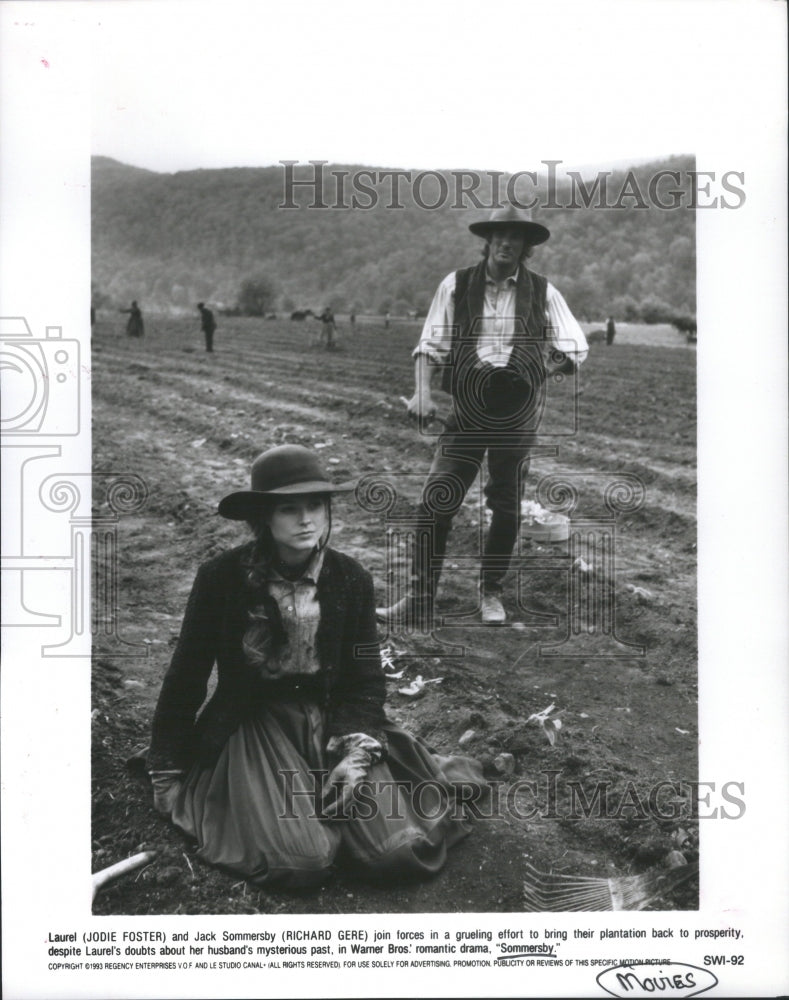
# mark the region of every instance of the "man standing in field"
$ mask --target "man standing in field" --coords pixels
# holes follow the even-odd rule
[[[417,533],[409,593],[394,605],[377,610],[379,619],[390,624],[407,623],[426,628],[432,624],[433,606],[452,522],[487,453],[489,477],[484,492],[492,517],[485,541],[480,573],[481,617],[486,624],[504,623],[507,616],[501,600],[503,578],[507,572],[518,531],[521,490],[544,406],[546,377],[556,373],[571,374],[587,355],[586,338],[559,292],[542,276],[527,269],[524,262],[551,234],[524,212],[508,206],[493,211],[489,220],[472,224],[470,231],[486,240],[480,264],[451,273],[438,286],[415,351],[415,393],[407,403],[409,416],[417,420],[430,419],[436,412],[430,386],[436,366],[443,366],[443,388],[452,394],[453,410],[440,436],[417,513]]]
[[[213,312],[204,305],[201,301],[196,305],[201,315],[201,328],[204,334],[205,340],[205,348],[208,353],[213,352],[213,335],[216,329],[216,324],[214,318]]]
[[[336,326],[335,318],[332,309],[327,306],[324,309],[319,318],[322,324],[321,328],[325,341],[326,350],[334,350],[335,346]]]

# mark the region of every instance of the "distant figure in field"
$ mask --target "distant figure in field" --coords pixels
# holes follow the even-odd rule
[[[213,353],[213,335],[216,329],[216,324],[214,318],[213,312],[204,305],[201,301],[197,306],[201,316],[201,328],[204,334],[206,352]]]
[[[352,312],[349,317],[349,321],[352,333],[356,332],[355,331],[356,323],[356,317],[354,312]]]
[[[332,309],[327,305],[319,317],[322,324],[322,333],[325,340],[325,345],[327,350],[333,350],[335,347],[336,323]]]
[[[607,346],[611,346],[615,340],[616,330],[615,323],[613,317],[609,316],[607,320],[606,329],[606,340]]]
[[[126,335],[132,337],[144,337],[144,326],[142,313],[135,299],[129,309],[120,310],[120,312],[129,315],[126,328]]]
[[[387,311],[384,316],[384,323],[385,329],[389,330],[390,324],[390,313],[391,312]]]

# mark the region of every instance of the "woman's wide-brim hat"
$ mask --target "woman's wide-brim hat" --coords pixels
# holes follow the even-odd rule
[[[530,212],[508,204],[492,211],[489,219],[476,222],[469,225],[470,231],[475,235],[488,238],[496,231],[506,228],[514,228],[520,231],[526,240],[527,245],[534,246],[544,243],[550,238],[550,231],[544,226],[533,221]]]
[[[332,483],[321,467],[317,456],[307,448],[296,445],[283,445],[268,450],[257,457],[251,467],[251,490],[237,491],[226,496],[219,502],[218,513],[223,517],[234,520],[245,520],[259,512],[266,498],[294,495],[329,494],[353,491],[356,481],[337,484]]]

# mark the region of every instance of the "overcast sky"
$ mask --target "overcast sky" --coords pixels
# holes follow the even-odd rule
[[[528,169],[551,157],[573,165],[639,160],[676,153],[691,153],[738,108],[738,76],[747,71],[741,55],[756,4],[721,0],[505,1],[494,4],[416,0],[380,5],[302,0],[298,4],[156,0],[82,4],[79,15],[91,37],[89,55],[93,71],[92,152],[159,171],[272,164],[282,159],[312,159],[402,167],[472,167],[509,170]]]

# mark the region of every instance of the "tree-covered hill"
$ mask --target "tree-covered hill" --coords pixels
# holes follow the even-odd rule
[[[438,282],[451,269],[477,261],[482,243],[468,232],[468,222],[487,216],[489,209],[456,208],[451,171],[441,171],[450,195],[441,200],[442,182],[435,173],[415,192],[412,184],[381,180],[379,168],[330,165],[322,166],[324,208],[308,208],[317,199],[314,188],[300,186],[291,197],[298,208],[281,208],[288,199],[284,167],[216,169],[160,174],[96,156],[92,164],[93,285],[96,304],[121,305],[134,297],[147,311],[190,311],[198,299],[232,309],[245,278],[267,278],[274,290],[273,308],[288,310],[295,306],[369,312],[425,310]],[[695,313],[695,212],[689,204],[691,157],[677,157],[609,174],[605,196],[587,184],[586,194],[560,173],[553,202],[561,207],[540,207],[534,216],[551,229],[551,240],[536,251],[531,265],[557,284],[578,316],[594,320],[609,313],[620,319],[663,318],[668,314]],[[681,207],[662,209],[648,195],[650,182],[660,170],[680,173]],[[550,202],[545,177],[530,192],[545,206]],[[377,176],[363,180],[368,194],[350,186],[359,170]],[[293,176],[311,180],[313,167],[299,164]],[[337,194],[336,171],[346,173],[344,195]],[[330,207],[337,202],[349,202],[355,193],[358,208]],[[486,206],[490,197],[481,189],[478,195]]]

